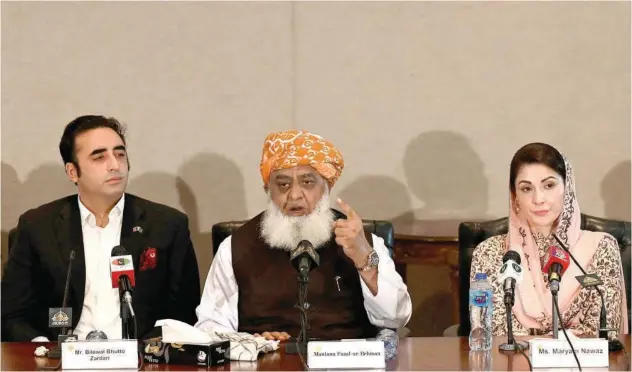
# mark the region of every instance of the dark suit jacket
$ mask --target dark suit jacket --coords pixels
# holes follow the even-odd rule
[[[70,251],[75,249],[75,260],[73,264],[68,301],[68,306],[72,307],[72,323],[75,328],[81,316],[84,298],[86,273],[81,220],[77,195],[72,195],[28,211],[20,217],[14,244],[11,248],[2,283],[1,311],[3,339],[14,341],[29,341],[38,336],[45,336],[52,340],[57,338],[60,328],[48,328],[48,307],[61,307]],[[133,257],[136,284],[133,295],[134,310],[137,318],[138,335],[140,339],[152,329],[156,320],[168,318],[182,321],[192,325],[196,322],[195,308],[200,303],[200,288],[197,262],[190,236],[187,216],[172,208],[140,198],[126,193],[120,243]],[[156,255],[155,268],[140,269],[140,256],[149,248],[155,248]]]

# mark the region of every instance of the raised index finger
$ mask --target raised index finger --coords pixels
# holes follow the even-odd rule
[[[341,198],[337,198],[337,202],[338,204],[346,215],[348,219],[357,219],[359,218],[353,208],[343,201],[342,200]]]

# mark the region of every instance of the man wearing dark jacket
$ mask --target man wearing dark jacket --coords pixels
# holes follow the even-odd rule
[[[195,309],[200,300],[199,276],[196,258],[190,236],[187,216],[172,208],[125,193],[128,177],[129,163],[123,127],[116,119],[99,116],[81,116],[66,126],[59,147],[68,178],[78,186],[78,194],[69,196],[28,211],[20,217],[3,275],[1,306],[3,338],[13,341],[44,341],[56,339],[60,328],[49,328],[49,308],[61,307],[70,255],[75,252],[67,306],[72,308],[72,331],[82,340],[92,331],[104,332],[108,339],[122,339],[119,290],[112,287],[110,272],[111,250],[119,244],[132,256],[135,274],[135,287],[133,293],[133,304],[137,321],[138,338],[142,338],[152,329],[156,320],[168,318],[194,324],[196,320]]]

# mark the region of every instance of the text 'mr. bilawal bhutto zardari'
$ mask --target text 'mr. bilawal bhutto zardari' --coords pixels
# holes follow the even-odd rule
[[[300,316],[296,307],[298,290],[297,274],[289,258],[291,253],[302,240],[310,241],[320,257],[320,265],[311,272],[307,297],[309,308],[310,337],[324,339],[361,338],[376,336],[378,328],[398,328],[404,326],[410,318],[412,310],[411,300],[405,284],[397,272],[382,238],[364,231],[361,218],[351,207],[338,198],[337,202],[343,213],[330,208],[329,192],[341,175],[344,164],[342,154],[328,141],[310,132],[293,130],[288,132],[271,133],[265,139],[260,166],[265,191],[269,199],[267,209],[250,220],[221,243],[207,277],[200,305],[196,309],[198,320],[195,327],[209,331],[236,331],[262,335],[268,339],[286,340],[289,336],[298,337],[300,330]]]

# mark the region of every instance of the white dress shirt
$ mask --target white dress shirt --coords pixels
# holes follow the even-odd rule
[[[81,316],[77,325],[73,332],[81,340],[85,339],[88,333],[95,330],[104,332],[108,339],[122,339],[122,325],[120,317],[120,300],[118,290],[111,287],[110,260],[112,248],[120,244],[120,239],[122,224],[122,219],[125,201],[124,194],[110,212],[108,225],[102,228],[96,225],[96,218],[82,202],[78,195],[78,201],[80,212],[86,270],[84,299]],[[48,342],[48,338],[41,336],[31,340],[35,342]]]
[[[224,332],[226,331],[238,331],[238,287],[232,265],[231,235],[220,244],[211,266],[205,284],[200,305],[196,309],[198,320],[195,327],[203,330]],[[373,246],[379,257],[378,272],[378,291],[375,297],[360,276],[360,280],[364,299],[364,306],[367,312],[369,321],[377,327],[397,328],[402,327],[409,321],[412,311],[412,304],[407,288],[400,275],[396,272],[394,263],[390,256],[382,238],[372,234]],[[284,331],[282,330],[268,330],[272,331]]]

